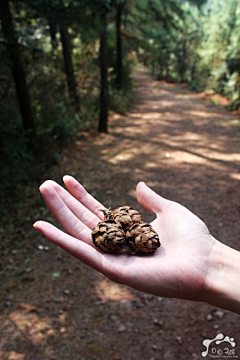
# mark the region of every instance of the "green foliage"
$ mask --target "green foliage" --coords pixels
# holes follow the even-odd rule
[[[41,105],[36,106],[37,110],[36,113],[39,120],[37,124],[38,126],[38,137],[46,143],[55,142],[59,146],[65,146],[69,144],[75,138],[76,132],[80,129],[81,125],[81,119],[78,112],[77,114],[72,107],[68,106],[64,101],[60,99],[52,108],[48,107],[48,117],[43,117],[42,113],[43,113]],[[46,113],[46,109],[44,109],[44,113]]]
[[[133,101],[132,82],[130,75],[131,75],[131,70],[134,63],[132,60],[128,59],[127,58],[124,62],[124,67],[122,82],[122,89],[116,89],[114,80],[111,87],[109,91],[110,95],[109,102],[109,106],[110,110],[123,115],[129,110],[131,106]]]
[[[154,0],[147,2],[140,2],[133,13],[138,19],[135,23],[137,27],[136,37],[144,39],[148,46],[144,46],[138,41],[137,47],[139,59],[151,69],[151,73],[161,80],[187,82],[192,90],[202,90],[210,88],[223,95],[228,97],[231,103],[230,108],[234,108],[239,105],[240,90],[240,2],[234,0],[184,1],[180,2],[176,1],[167,2]],[[132,28],[135,20],[130,18]]]
[[[240,74],[240,67],[236,66],[240,57],[239,49],[240,41],[240,6],[239,2],[232,0],[227,1],[219,0],[215,0],[207,5],[205,11],[205,15],[203,19],[203,36],[198,50],[201,58],[200,65],[203,68],[208,68],[208,75],[205,79],[205,87],[214,89],[217,92],[228,97],[231,103],[239,99],[240,87],[239,88]],[[199,76],[202,74],[200,67]]]
[[[27,170],[33,160],[33,155],[27,146],[26,135],[27,135],[24,131],[21,124],[21,120],[18,116],[18,114],[14,106],[10,106],[9,104],[4,104],[1,106],[0,119],[0,123],[2,124],[0,134],[0,147],[1,171],[0,194],[1,197],[6,190],[8,194],[13,194],[13,191],[18,191],[18,184],[27,180]]]
[[[132,91],[130,90],[125,91],[125,90],[112,89],[110,93],[110,109],[117,113],[124,115],[129,110],[132,103],[133,97]]]

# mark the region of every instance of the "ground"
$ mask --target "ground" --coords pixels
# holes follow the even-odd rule
[[[235,356],[240,357],[240,343],[239,316],[203,303],[162,298],[142,293],[112,282],[48,242],[31,227],[36,219],[55,221],[46,209],[38,192],[40,182],[50,177],[60,183],[64,174],[74,175],[87,189],[94,196],[108,208],[129,204],[142,212],[145,221],[151,221],[155,216],[141,208],[135,198],[135,186],[142,179],[158,193],[187,207],[205,221],[214,237],[240,251],[240,186],[240,115],[227,112],[222,106],[217,106],[203,98],[202,94],[191,92],[184,86],[155,81],[145,70],[140,68],[133,73],[135,100],[132,111],[125,116],[112,114],[108,134],[99,135],[94,131],[80,132],[75,143],[62,151],[60,163],[51,167],[39,181],[23,189],[24,200],[13,213],[2,218],[1,238],[0,331],[0,360],[118,360],[203,359],[201,354],[206,348],[203,344],[203,339],[212,339],[220,333],[235,339]],[[225,342],[225,348],[234,349],[231,345]]]

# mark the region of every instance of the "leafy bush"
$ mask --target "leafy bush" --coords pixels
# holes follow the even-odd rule
[[[116,89],[115,85],[114,76],[112,81],[110,85],[109,96],[109,106],[110,110],[120,114],[124,114],[129,110],[133,100],[133,93],[132,88],[133,86],[131,76],[133,61],[128,59],[125,59],[123,63],[122,89]]]
[[[27,170],[33,160],[33,155],[27,146],[26,135],[27,135],[22,128],[21,119],[17,117],[14,107],[10,107],[8,104],[2,107],[0,117],[0,122],[5,125],[1,127],[0,134],[1,174],[0,193],[2,197],[3,192],[11,193],[11,194],[18,190],[18,184],[26,180],[27,178]]]
[[[128,111],[132,102],[132,98],[133,98],[131,89],[126,91],[122,90],[113,89],[110,93],[110,110],[123,115]]]
[[[98,123],[99,113],[99,96],[97,95],[93,95],[87,96],[89,95],[85,95],[81,97],[81,119],[82,117],[81,129],[85,129],[93,127],[96,127],[97,121]]]
[[[44,143],[55,142],[59,146],[64,146],[70,143],[73,139],[80,127],[82,122],[80,117],[78,113],[71,107],[67,105],[64,101],[60,99],[55,99],[58,100],[55,104],[48,104],[48,106],[43,108],[43,106],[36,103],[34,105],[36,113],[37,129],[38,136],[42,139]]]

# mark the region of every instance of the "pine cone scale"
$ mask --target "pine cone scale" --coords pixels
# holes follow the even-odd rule
[[[140,213],[129,206],[121,206],[112,211],[110,209],[106,210],[103,210],[104,213],[107,219],[112,219],[120,223],[124,230],[131,226],[135,223],[139,223],[142,222],[142,217]]]
[[[105,220],[107,221],[99,222],[98,225],[93,229],[92,233],[92,237],[94,245],[101,251],[104,252],[114,252],[118,251],[122,249],[125,243],[125,234],[120,224],[113,220]]]
[[[131,248],[138,253],[151,253],[156,251],[156,250],[160,245],[160,241],[158,235],[151,225],[146,223],[140,223],[142,224],[137,224],[128,229],[126,233],[126,238]]]

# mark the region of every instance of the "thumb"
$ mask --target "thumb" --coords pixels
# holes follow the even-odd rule
[[[142,206],[146,209],[156,214],[162,211],[169,201],[169,200],[166,199],[162,197],[149,188],[144,182],[139,182],[137,186],[136,191],[137,200],[141,206]]]

